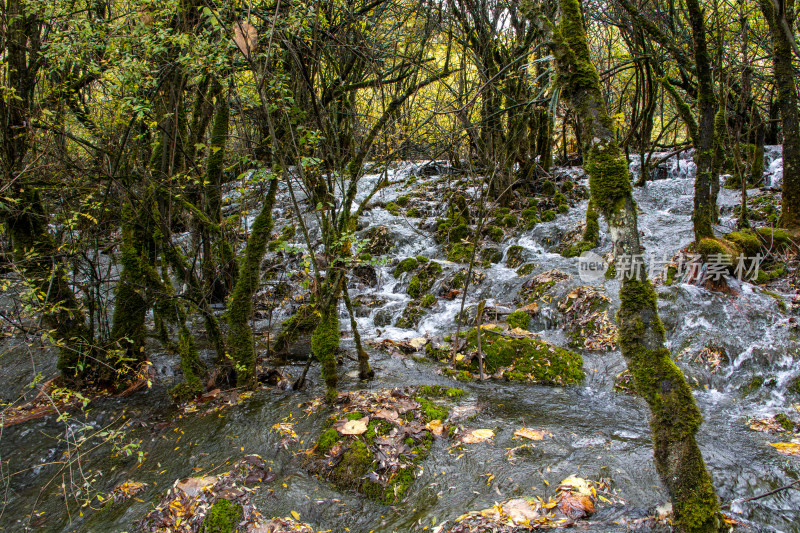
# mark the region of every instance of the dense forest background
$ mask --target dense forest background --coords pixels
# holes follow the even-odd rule
[[[52,407],[84,403],[99,395],[129,397],[158,380],[150,356],[163,352],[180,370],[180,381],[169,386],[170,401],[186,405],[219,390],[250,390],[267,383],[302,389],[311,361],[319,361],[328,404],[338,403],[341,330],[350,331],[359,380],[375,378],[364,337],[377,337],[358,325],[358,280],[387,262],[380,232],[366,232],[361,218],[378,206],[396,214],[409,199],[382,205],[377,199],[403,164],[428,161],[421,174],[446,175],[440,213],[405,212],[408,218],[425,218],[416,231],[434,234],[448,261],[465,266],[461,281],[448,289],[463,304],[479,267],[494,263],[489,247],[513,227],[530,229],[564,214],[574,203],[589,199],[577,237],[558,251],[566,258],[599,248],[603,234],[611,240],[610,257],[643,262],[634,191],[664,176],[667,160],[689,156],[694,169],[691,243],[686,247],[705,265],[718,256],[767,256],[760,283],[791,275],[779,254],[791,253],[800,225],[800,125],[797,96],[797,8],[793,0],[619,0],[599,1],[435,0],[278,1],[188,0],[3,0],[0,18],[0,162],[2,331],[7,341],[49,354],[59,378],[36,371],[10,404],[27,404],[42,389]],[[675,528],[682,531],[716,531],[726,527],[695,437],[702,420],[684,376],[672,360],[658,312],[656,293],[643,268],[619,283],[618,343],[636,391],[649,407],[656,467],[673,504]],[[413,329],[434,300],[428,293],[441,269],[410,258],[393,266],[395,278],[414,271],[405,325]],[[477,342],[474,373],[484,378],[481,323],[485,298],[473,311],[464,343]],[[299,337],[311,353],[301,375],[287,381],[279,371]],[[584,167],[589,187],[555,180],[556,168]],[[778,178],[765,183],[765,147],[781,146]],[[724,225],[718,199],[721,189],[735,190],[740,201]],[[439,358],[457,368],[460,326]],[[748,206],[748,189],[769,188],[772,200]],[[695,280],[709,290],[737,292],[736,286]],[[267,328],[254,324],[269,315]]]

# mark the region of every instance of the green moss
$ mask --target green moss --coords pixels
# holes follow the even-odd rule
[[[434,397],[446,397],[456,399],[463,397],[464,393],[463,389],[446,387],[441,385],[425,385],[419,388],[419,395],[427,398]]]
[[[702,238],[695,246],[696,251],[703,257],[704,261],[708,261],[711,256],[720,255],[729,256],[732,262],[742,252],[735,243],[728,242],[723,239],[709,238]]]
[[[581,382],[584,378],[582,357],[577,353],[558,347],[538,338],[519,338],[502,336],[488,332],[485,327],[482,333],[482,347],[484,354],[484,363],[487,373],[493,374],[502,368],[506,368],[505,375],[509,380],[532,381],[548,384],[575,384]],[[461,334],[467,341],[466,349],[475,350],[477,345],[477,330],[473,329]],[[477,371],[478,361],[476,356],[469,363],[470,370]]]
[[[421,292],[420,284],[420,280],[418,275],[414,275],[411,280],[408,287],[407,292],[411,297],[416,299],[420,296]]]
[[[765,382],[764,376],[755,376],[746,384],[740,389],[741,396],[744,397],[757,392],[761,389]]]
[[[565,204],[562,204],[558,206],[557,211],[558,213],[563,214],[567,213],[569,210],[569,206]]]
[[[800,375],[791,380],[787,385],[787,390],[797,395],[800,395]],[[763,383],[763,377],[762,380]]]
[[[442,420],[446,419],[449,413],[448,409],[446,407],[438,405],[430,400],[421,395],[418,395],[414,398],[420,403],[420,407],[422,411],[429,420]]]
[[[448,250],[447,259],[452,262],[463,263],[469,262],[472,255],[473,245],[471,244],[456,243]]]
[[[327,403],[334,403],[337,397],[336,389],[338,382],[336,359],[336,351],[339,347],[340,337],[338,313],[335,308],[322,316],[320,321],[312,334],[311,341],[311,351],[321,364],[322,375],[327,387],[326,398]]]
[[[764,239],[766,246],[770,248],[774,251],[782,251],[791,245],[791,237],[789,233],[784,230],[766,227],[758,227],[756,230],[760,236]]]
[[[518,223],[518,219],[516,215],[512,214],[510,214],[503,217],[503,225],[508,228],[512,228],[516,227]]]
[[[526,311],[518,310],[511,313],[507,316],[506,321],[512,328],[526,329],[530,322],[530,316]]]
[[[406,329],[411,329],[416,328],[420,320],[424,313],[424,311],[416,301],[413,301],[408,303],[402,314],[395,323],[395,327]]]
[[[565,195],[559,192],[553,196],[553,201],[559,206],[564,205],[568,205],[568,201]]]
[[[422,216],[422,212],[416,207],[410,207],[406,212],[406,216],[412,218],[421,218]]]
[[[521,277],[527,276],[528,275],[535,269],[537,265],[533,263],[526,263],[518,268],[517,271],[517,275]]]
[[[556,188],[554,182],[547,180],[542,183],[541,193],[545,196],[553,197],[556,193]]]
[[[430,308],[435,302],[435,296],[432,294],[426,294],[424,298],[422,300],[421,304],[423,307]]]
[[[462,382],[467,382],[472,381],[473,377],[471,373],[467,370],[458,370],[447,368],[442,370],[444,376],[452,377],[452,378]]]
[[[495,248],[485,248],[481,250],[480,255],[481,259],[485,262],[492,263],[498,263],[502,260],[503,254],[499,249]]]
[[[344,489],[355,489],[359,487],[362,478],[369,472],[373,459],[372,453],[366,444],[360,440],[351,440],[348,449],[341,455],[341,460],[330,473],[330,480],[338,487]]]
[[[588,251],[596,247],[596,244],[582,240],[564,249],[560,254],[564,257],[576,257],[580,256],[583,252]]]
[[[417,256],[416,257],[416,258],[420,265],[422,265],[426,264],[430,262],[430,260],[428,257],[421,255]]]
[[[405,195],[398,197],[396,201],[396,202],[399,206],[404,207],[407,205],[410,200],[409,196]]]
[[[542,213],[541,218],[542,222],[548,222],[554,220],[556,217],[556,212],[551,210],[547,210]]]
[[[317,442],[317,452],[323,455],[327,454],[338,441],[340,438],[339,432],[333,428],[329,428],[321,434]]]
[[[589,178],[592,200],[596,205],[599,211],[603,213],[616,213],[622,202],[630,196],[632,188],[628,166],[616,143],[613,142],[604,149],[594,146],[590,152],[586,168]]]
[[[417,268],[418,264],[418,260],[415,258],[406,258],[401,261],[395,268],[393,272],[394,277],[399,278],[403,273],[411,271]]]
[[[315,312],[313,305],[301,305],[291,317],[282,322],[281,330],[275,338],[273,346],[273,350],[278,353],[288,351],[292,344],[297,341],[301,333],[307,333],[313,331],[319,319],[319,313]]]
[[[571,180],[567,180],[562,183],[562,191],[567,194],[574,190],[574,184]]]
[[[522,256],[524,249],[522,246],[514,245],[509,247],[506,253],[506,260],[505,265],[509,268],[516,268],[523,263],[523,258]]]
[[[200,528],[200,533],[233,533],[238,531],[238,525],[243,516],[243,509],[241,505],[233,504],[227,500],[221,499],[214,503],[204,519]]]
[[[400,207],[394,202],[388,202],[390,203],[386,204],[385,208],[388,212],[394,216],[399,216],[400,212]]]
[[[748,229],[736,232],[732,232],[726,235],[726,239],[735,244],[741,249],[745,256],[750,257],[754,256],[761,251],[761,242],[754,232]]]
[[[774,416],[775,421],[779,423],[784,430],[789,432],[793,431],[795,424],[785,413],[779,413]]]
[[[494,242],[498,243],[502,241],[505,235],[503,229],[499,227],[492,225],[487,225],[483,230],[484,235]]]

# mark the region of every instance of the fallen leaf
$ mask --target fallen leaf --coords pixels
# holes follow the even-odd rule
[[[538,503],[534,503],[522,498],[518,498],[506,502],[502,505],[502,509],[515,524],[525,526],[529,525],[530,521],[539,517],[546,513]]]
[[[410,346],[417,350],[418,350],[423,347],[428,343],[428,339],[424,337],[416,337],[408,341]]]
[[[215,484],[217,480],[217,476],[205,476],[201,477],[192,477],[180,481],[174,486],[187,494],[191,498],[196,497],[204,488]]]
[[[334,426],[342,435],[360,435],[366,432],[369,419],[369,417],[365,417],[355,420],[348,420],[342,426],[337,427],[338,424]]]
[[[463,443],[477,443],[486,441],[492,439],[495,435],[493,431],[489,429],[477,429],[469,432],[465,434],[460,438]]]
[[[800,455],[800,443],[792,442],[788,443],[770,443],[770,445],[777,449],[778,452],[785,455]]]
[[[384,409],[380,409],[372,415],[376,418],[379,418],[393,422],[395,422],[400,418],[397,412],[393,410]]]
[[[300,519],[300,514],[293,510],[292,509],[291,514],[295,520],[299,521]]]
[[[433,434],[437,436],[441,435],[444,429],[442,421],[438,419],[429,422],[425,427]]]
[[[523,427],[519,429],[514,432],[514,436],[519,437],[523,437],[532,440],[536,441],[543,440],[545,436],[553,436],[550,432],[546,430],[537,430]]]

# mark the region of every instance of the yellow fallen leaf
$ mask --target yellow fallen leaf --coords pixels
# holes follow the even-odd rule
[[[494,431],[487,429],[477,429],[463,435],[461,439],[463,443],[476,443],[483,442],[490,439],[494,438]]]
[[[537,430],[523,427],[519,429],[514,432],[514,436],[519,437],[523,437],[534,441],[543,440],[545,436],[553,436],[550,432],[546,430]]]
[[[789,443],[770,443],[770,445],[777,449],[778,452],[787,455],[800,455],[800,443],[791,442]]]
[[[441,435],[443,431],[444,427],[442,421],[438,419],[430,421],[427,425],[426,423],[426,428],[432,433],[437,436]]]
[[[299,521],[300,519],[300,514],[293,510],[292,509],[291,514],[295,520]]]

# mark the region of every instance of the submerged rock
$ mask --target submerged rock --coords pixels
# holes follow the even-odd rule
[[[449,411],[437,398],[460,398],[464,391],[440,387],[385,389],[367,392],[344,392],[339,395],[340,411],[327,420],[328,428],[321,433],[315,445],[306,452],[307,464],[310,470],[342,490],[355,490],[371,499],[388,504],[402,500],[415,478],[416,465],[426,457],[434,440],[443,434]]]
[[[545,384],[567,385],[580,383],[584,378],[582,357],[577,353],[561,348],[535,336],[529,332],[519,329],[504,330],[500,325],[492,324],[481,327],[481,345],[484,361],[484,369],[487,374],[515,381],[527,381]],[[479,362],[477,351],[477,327],[460,335],[466,341],[456,358],[456,368],[474,373],[479,371]]]

